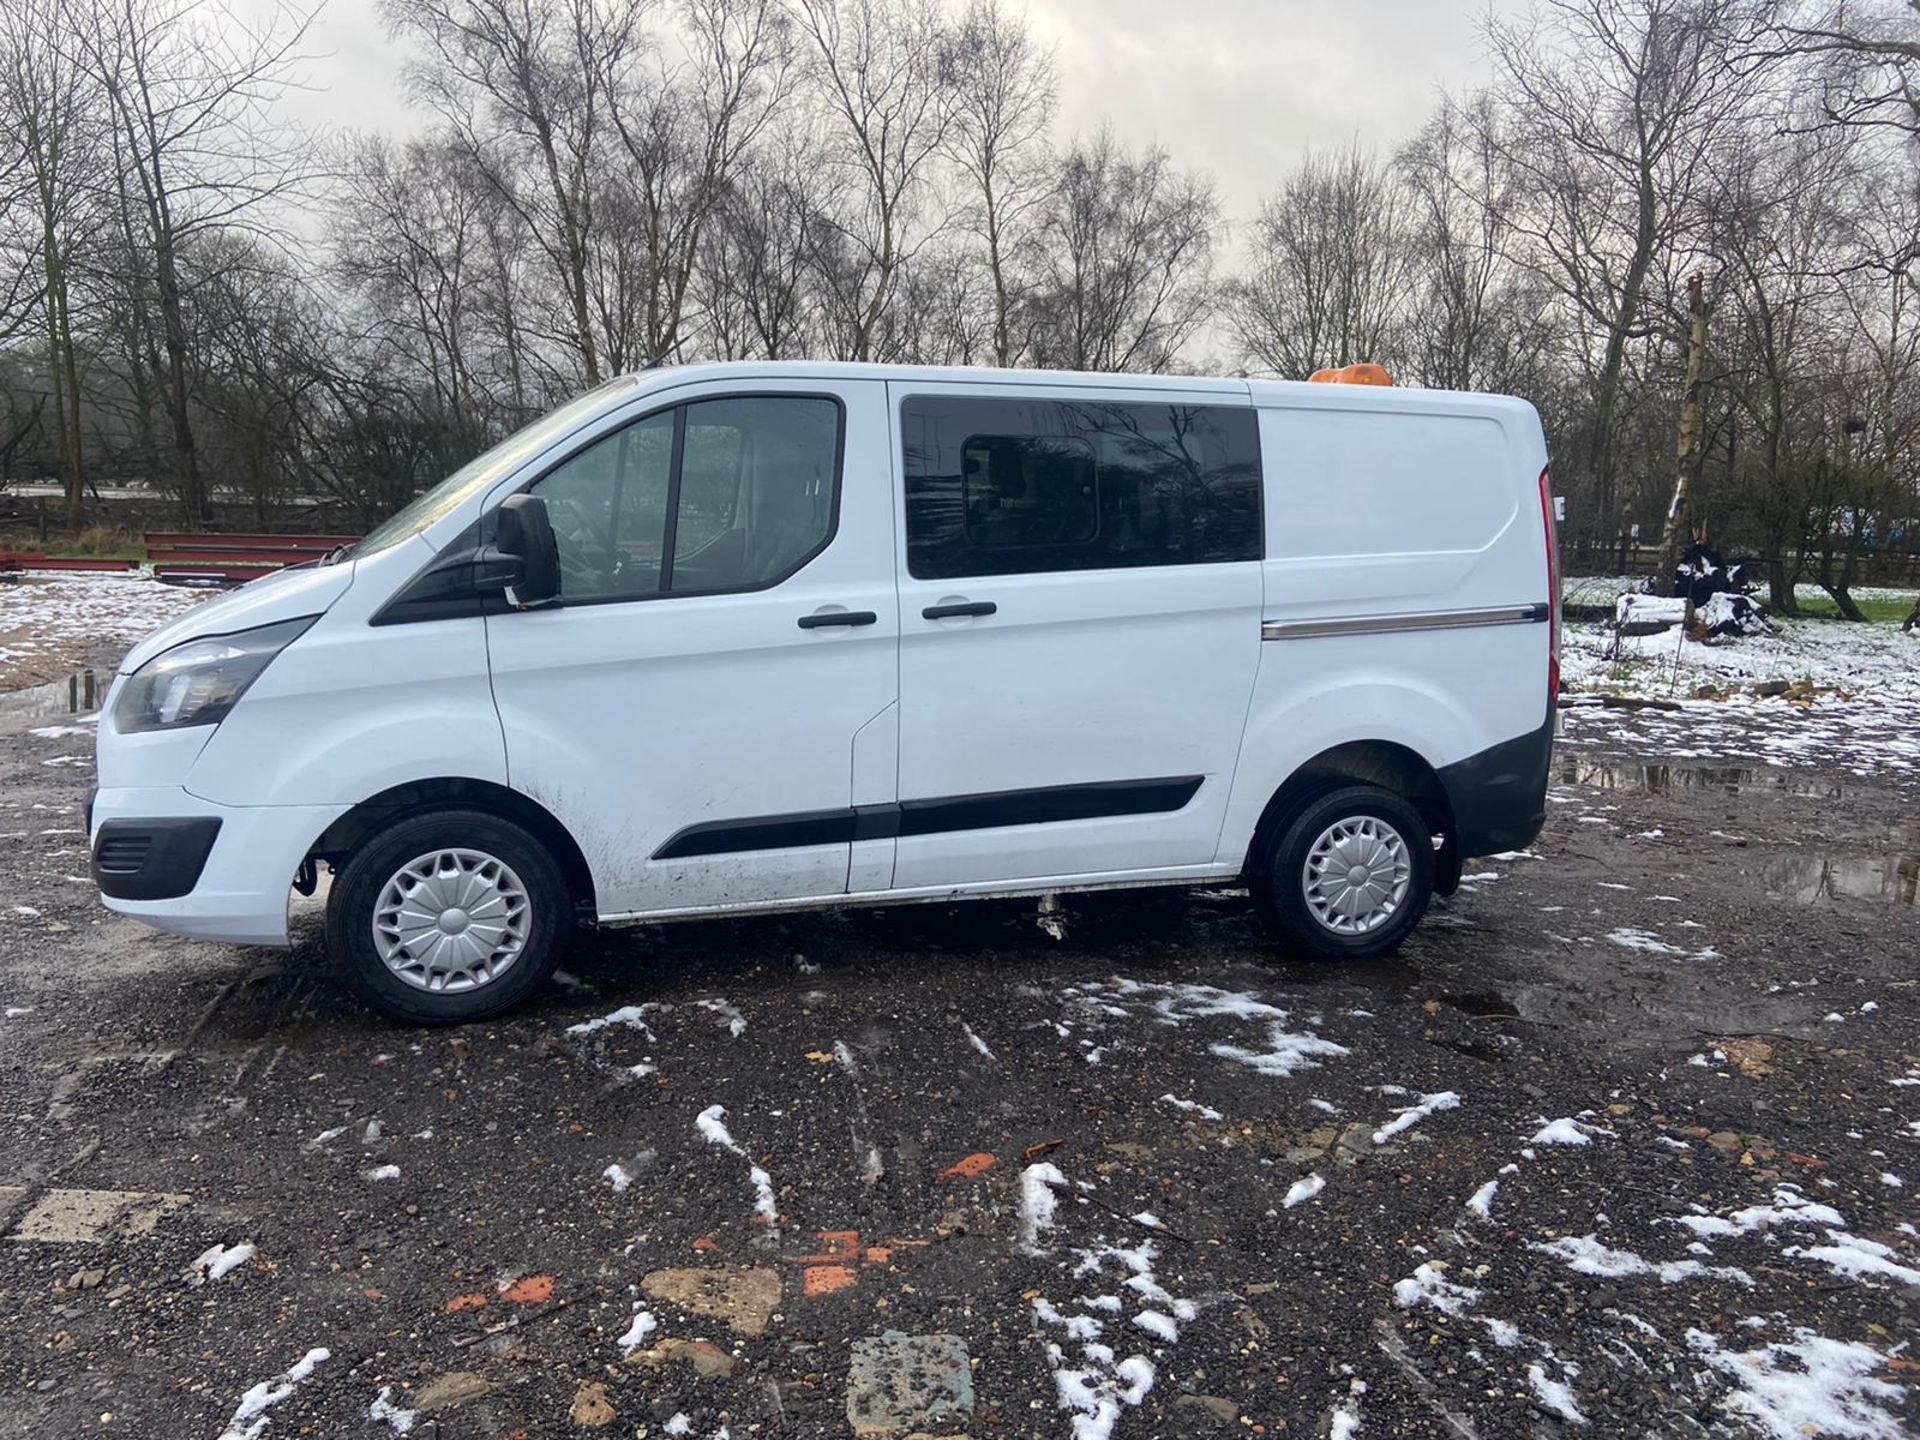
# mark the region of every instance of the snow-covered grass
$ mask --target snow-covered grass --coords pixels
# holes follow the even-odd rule
[[[30,573],[16,581],[0,583],[0,691],[57,678],[86,659],[89,652],[100,646],[128,646],[205,598],[210,592],[160,584],[146,573]]]
[[[1775,617],[1776,633],[1694,642],[1676,627],[1654,635],[1617,637],[1608,622],[1572,622],[1562,629],[1563,693],[1615,695],[1677,703],[1679,712],[1625,714],[1601,709],[1563,711],[1562,745],[1573,747],[1624,740],[1644,749],[1650,740],[1671,760],[1747,761],[1780,766],[1820,764],[1866,773],[1920,774],[1920,631],[1904,634],[1897,624]],[[1574,578],[1564,585],[1568,600],[1612,607],[1618,578]],[[1799,687],[1791,695],[1756,696],[1754,686],[1770,683]]]

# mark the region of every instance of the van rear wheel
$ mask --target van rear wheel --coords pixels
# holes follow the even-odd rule
[[[329,895],[327,922],[329,949],[355,992],[387,1017],[413,1024],[459,1024],[491,1018],[515,1007],[550,977],[561,956],[572,918],[568,888],[557,864],[538,839],[511,822],[479,810],[447,809],[411,815],[368,837],[340,870]]]
[[[1423,917],[1434,889],[1435,859],[1431,833],[1418,812],[1403,797],[1379,787],[1355,784],[1314,796],[1276,829],[1275,838],[1250,872],[1250,887],[1264,915],[1291,945],[1328,958],[1373,958],[1394,952]]]

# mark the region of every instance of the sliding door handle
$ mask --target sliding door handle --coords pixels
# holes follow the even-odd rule
[[[871,611],[841,611],[820,611],[799,617],[798,624],[801,629],[813,629],[833,627],[860,627],[875,624],[878,618],[876,613]]]
[[[975,602],[959,602],[938,604],[924,608],[922,612],[923,618],[933,620],[952,618],[988,616],[997,613],[996,603],[989,601]]]

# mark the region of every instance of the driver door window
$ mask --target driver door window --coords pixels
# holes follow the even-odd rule
[[[676,411],[668,411],[630,425],[570,457],[532,488],[546,503],[559,554],[561,597],[565,600],[636,598],[658,594],[661,586],[664,529],[671,486]]]
[[[835,400],[805,396],[751,396],[698,402],[648,417],[602,439],[565,461],[532,487],[547,503],[559,551],[562,600],[642,599],[662,594],[707,594],[765,588],[788,577],[824,548],[834,529],[839,477],[841,409]]]

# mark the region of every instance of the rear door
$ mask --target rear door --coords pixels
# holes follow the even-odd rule
[[[891,802],[897,627],[892,558],[892,503],[883,384],[857,381],[703,383],[694,394],[661,396],[555,465],[530,488],[547,501],[563,563],[559,604],[487,619],[494,696],[504,728],[510,783],[554,812],[587,853],[602,916],[760,904],[843,893],[848,889],[855,806]],[[864,873],[891,872],[891,840],[863,843]]]
[[[1244,393],[1042,389],[1007,385],[936,386],[897,382],[889,387],[901,441],[899,826],[895,888],[1205,870],[1215,851],[1261,645],[1261,478],[1257,425]]]

